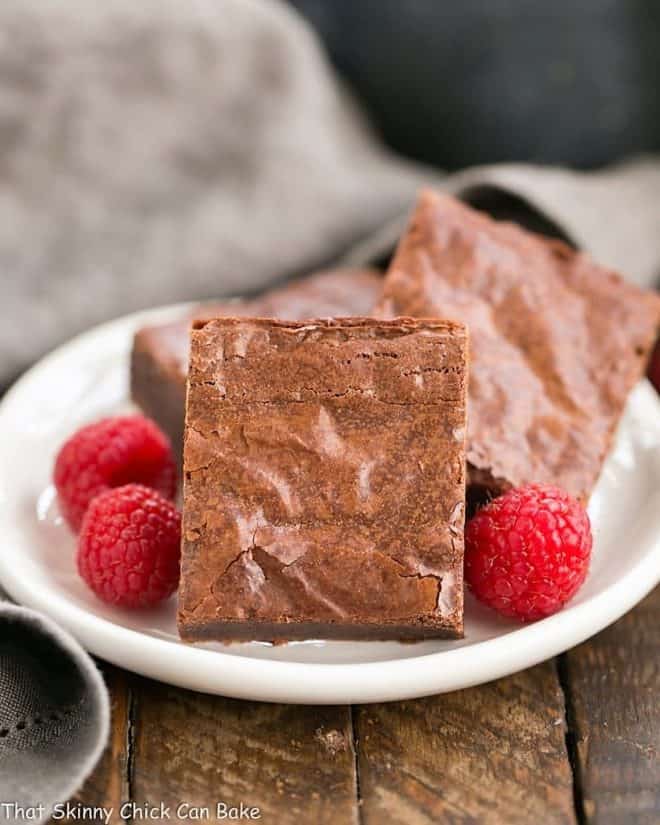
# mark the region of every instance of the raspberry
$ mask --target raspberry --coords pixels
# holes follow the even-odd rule
[[[135,483],[104,491],[92,501],[83,520],[78,542],[77,561],[78,571],[83,579],[99,598],[108,603],[125,607],[146,607],[154,605],[172,594],[178,587],[181,528],[180,515],[172,503],[150,488]]]
[[[138,415],[108,418],[82,428],[66,441],[60,450],[55,462],[54,479],[63,515],[74,530],[79,529],[90,501],[104,490],[134,482],[154,488],[167,498],[174,498],[176,491],[176,467],[169,440],[150,419]]]
[[[548,485],[531,485],[510,491],[486,505],[466,525],[465,578],[476,597],[505,616],[527,621],[539,619],[558,611],[577,591],[584,581],[588,570],[592,546],[592,537],[589,519],[584,507],[562,489]]]

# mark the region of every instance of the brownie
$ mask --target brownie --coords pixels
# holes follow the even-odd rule
[[[642,376],[660,324],[660,297],[623,281],[621,277],[559,241],[547,239],[509,223],[498,222],[447,196],[424,190],[385,279],[383,298],[376,313],[380,316],[445,317],[466,323],[470,330],[471,354],[467,448],[468,480],[471,497],[494,495],[526,482],[557,483],[582,500],[587,499],[597,479],[630,390]]]
[[[437,320],[355,318],[290,322],[261,319],[222,319],[194,323],[187,401],[184,452],[184,502],[181,581],[178,620],[179,631],[185,640],[287,640],[307,638],[413,639],[462,635],[462,580],[465,491],[466,360],[467,334],[464,325]]]
[[[135,335],[131,357],[130,380],[131,397],[147,415],[154,419],[169,436],[177,453],[181,454],[185,398],[185,388],[189,350],[189,326],[194,317],[247,316],[278,317],[295,321],[311,317],[331,317],[339,315],[363,315],[371,311],[379,296],[382,285],[382,276],[377,270],[344,268],[320,272],[273,290],[250,300],[218,303],[196,308],[188,317],[169,323],[140,329]]]

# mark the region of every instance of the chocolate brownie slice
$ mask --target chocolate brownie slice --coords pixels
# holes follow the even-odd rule
[[[286,640],[306,638],[401,639],[461,636],[463,624],[462,581],[465,489],[466,329],[455,322],[357,318],[300,322],[282,322],[260,319],[223,319],[194,323],[186,410],[182,566],[178,621],[181,636],[188,640]]]
[[[660,297],[625,282],[621,277],[559,241],[547,239],[512,224],[498,222],[447,196],[424,190],[389,268],[377,315],[449,318],[464,322],[470,328],[471,350],[467,451],[468,479],[473,494],[497,494],[528,481],[555,483],[586,501],[597,479],[630,390],[642,376],[660,324]]]

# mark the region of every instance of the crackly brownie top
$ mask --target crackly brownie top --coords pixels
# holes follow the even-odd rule
[[[383,280],[382,275],[377,270],[347,267],[322,271],[288,283],[250,299],[216,302],[198,307],[191,313],[194,318],[213,318],[226,316],[239,317],[253,316],[283,318],[294,320],[309,318],[322,318],[340,315],[363,315],[370,312],[380,296]],[[185,318],[156,326],[145,327],[136,333],[136,347],[157,353],[162,368],[171,372],[175,378],[183,382],[188,369],[190,316]]]
[[[530,481],[556,482],[580,498],[586,498],[594,485],[629,391],[641,376],[660,321],[660,298],[624,282],[620,277],[558,241],[546,239],[508,223],[497,222],[447,196],[424,191],[385,278],[384,297],[377,313],[385,317],[400,315],[448,317],[465,322],[470,329],[471,351],[467,453],[471,479],[482,473],[497,489]]]
[[[467,330],[459,323],[405,319],[387,321],[359,318],[292,323],[264,320],[218,319],[193,325],[184,453],[184,533],[179,623],[197,623],[218,619],[291,621],[368,622],[444,621],[460,630],[464,502],[464,457]]]

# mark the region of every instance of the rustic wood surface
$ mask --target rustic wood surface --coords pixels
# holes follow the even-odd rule
[[[182,801],[196,807],[206,806],[213,811],[219,799],[234,804],[240,801],[260,808],[262,821],[285,825],[308,822],[354,823],[357,794],[350,707],[307,707],[253,703],[202,695],[143,680],[137,686],[132,785],[133,797],[137,803],[161,800],[172,807],[173,821],[178,802]],[[180,819],[185,822],[186,810]]]
[[[575,822],[571,772],[566,752],[564,702],[554,663],[550,662],[487,685],[426,699],[361,707],[356,710],[358,759],[363,818],[366,825],[388,822],[404,825],[441,822],[470,823],[571,823]]]
[[[260,807],[262,823],[277,825],[312,823],[320,825],[427,825],[431,823],[470,823],[480,825],[624,825],[657,825],[660,821],[660,587],[632,612],[593,639],[555,660],[481,687],[420,700],[354,707],[311,707],[272,705],[211,697],[162,685],[104,665],[103,670],[113,696],[113,734],[102,762],[75,800],[88,805],[108,805],[114,807],[116,823],[121,802],[170,806],[170,822],[191,821],[195,810],[208,808],[208,821],[216,821],[216,802]],[[176,814],[180,802],[192,806]]]
[[[574,754],[577,789],[586,822],[601,825],[658,825],[660,821],[660,587],[634,610],[593,639],[561,656],[560,671],[565,691],[573,741],[568,744]]]

